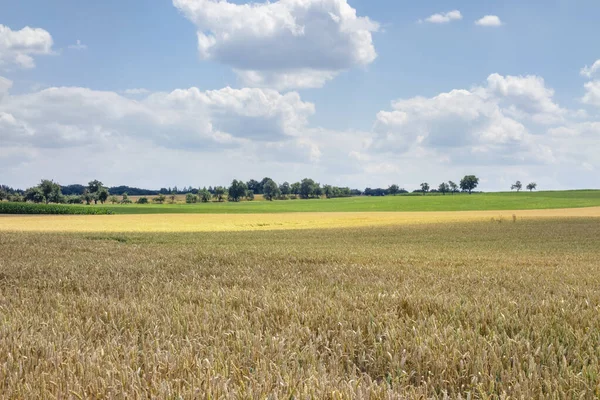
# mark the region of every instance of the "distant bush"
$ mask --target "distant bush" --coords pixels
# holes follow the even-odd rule
[[[189,194],[186,194],[186,203],[189,204],[197,203],[198,201],[198,196],[194,194],[190,193],[187,193]]]
[[[149,202],[148,198],[146,197],[141,197],[135,202],[138,204],[148,204]]]
[[[120,204],[132,204],[133,202],[129,199],[125,199],[121,200]]]
[[[102,208],[96,207],[74,206],[70,206],[54,204],[42,204],[28,203],[0,202],[0,214],[54,214],[91,215],[112,214],[112,211]]]

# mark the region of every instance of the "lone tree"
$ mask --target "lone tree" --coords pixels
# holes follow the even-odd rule
[[[230,199],[235,202],[239,202],[245,195],[248,188],[246,184],[242,181],[241,180],[239,181],[234,179],[231,184],[228,191]]]
[[[521,181],[516,181],[511,187],[511,191],[516,189],[518,193],[523,187]]]
[[[438,190],[440,192],[444,195],[448,192],[450,188],[449,187],[447,183],[444,182],[439,185]]]
[[[479,180],[475,175],[466,175],[460,182],[460,188],[464,191],[468,191],[469,194],[472,194],[472,191],[478,186]]]
[[[424,196],[430,189],[430,187],[428,183],[425,182],[420,184],[421,190]]]
[[[394,196],[399,193],[400,189],[398,185],[396,184],[392,184],[388,189],[388,193],[393,196]]]
[[[272,179],[265,180],[263,180],[263,195],[266,200],[271,201],[275,198],[279,196],[281,193],[279,187]]]
[[[93,200],[96,205],[99,199],[98,197],[99,193],[99,192],[103,187],[103,183],[97,180],[93,180],[88,183],[87,189]]]
[[[449,181],[448,184],[449,189],[454,196],[454,193],[458,192],[458,186],[455,182],[451,181]]]
[[[534,182],[529,183],[526,187],[531,193],[532,191],[537,189],[537,184]]]

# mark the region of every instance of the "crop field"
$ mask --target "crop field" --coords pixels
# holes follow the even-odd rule
[[[69,215],[0,215],[0,231],[25,232],[198,232],[318,229],[330,229],[355,227],[392,226],[400,224],[414,224],[475,221],[512,222],[514,217],[517,221],[539,218],[566,217],[600,217],[600,207],[589,207],[585,208],[525,210],[499,210],[452,212],[354,212],[322,213],[218,214],[159,214],[137,215],[99,215],[91,216]]]
[[[186,213],[245,213],[249,214],[299,212],[359,212],[440,211],[513,210],[586,207],[600,206],[600,190],[579,190],[575,191],[517,192],[444,195],[405,195],[378,197],[368,197],[364,196],[347,198],[325,199],[263,201],[259,194],[256,201],[228,202],[219,203],[215,202],[190,204],[139,204],[115,205],[107,204],[101,207],[117,214]]]
[[[37,398],[304,399],[493,398],[598,398],[600,391],[600,222],[597,208],[521,214],[514,223],[509,212],[468,218],[439,216],[422,223],[409,223],[408,215],[384,224],[393,214],[380,213],[383,219],[376,223],[342,224],[348,217],[330,223],[327,229],[257,229],[233,224],[231,231],[175,232],[185,218],[229,218],[242,224],[252,215],[233,216],[183,215],[171,226],[146,225],[143,232],[132,232],[141,221],[130,220],[124,228],[112,231],[100,221],[109,218],[162,218],[166,216],[0,216],[0,398]],[[271,221],[293,221],[293,213],[259,217]],[[11,229],[14,217],[39,229]],[[302,214],[316,224],[325,215]]]

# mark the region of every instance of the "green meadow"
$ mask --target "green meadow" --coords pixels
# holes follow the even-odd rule
[[[299,212],[343,212],[392,211],[465,211],[488,210],[517,210],[573,208],[600,206],[600,190],[578,190],[576,191],[558,191],[524,192],[510,192],[445,195],[405,195],[378,197],[368,197],[364,196],[347,198],[328,199],[294,200],[226,202],[220,203],[214,202],[190,204],[149,204],[103,205],[103,207],[117,214],[187,213],[276,213]]]

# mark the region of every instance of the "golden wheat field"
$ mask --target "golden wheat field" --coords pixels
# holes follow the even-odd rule
[[[217,232],[100,232],[108,226],[101,217],[87,217],[91,232],[84,232],[77,217],[19,217],[28,231],[36,224],[41,232],[16,232],[13,217],[1,217],[0,248],[0,397],[10,399],[155,398],[184,399],[396,399],[462,398],[485,399],[598,398],[600,387],[600,218],[587,216],[523,215],[513,222],[508,213],[501,224],[499,213],[493,212],[468,221],[450,219],[422,224],[396,223],[331,227],[349,219],[344,216],[329,216],[330,229],[293,229]],[[173,225],[160,226],[163,217],[150,216],[148,230],[174,230]],[[294,215],[260,216],[261,221],[298,221]],[[219,216],[214,218],[253,224],[252,216]],[[177,223],[206,221],[207,216],[184,215]],[[133,231],[135,219],[118,220]],[[313,223],[324,217],[311,216]]]
[[[586,208],[500,211],[426,212],[330,212],[259,214],[158,214],[126,215],[32,215],[28,216],[18,215],[0,215],[0,231],[47,232],[194,232],[268,230],[310,229],[382,226],[392,226],[400,224],[411,224],[470,221],[483,221],[512,222],[514,216],[518,221],[534,218],[577,217],[600,217],[600,206]]]

